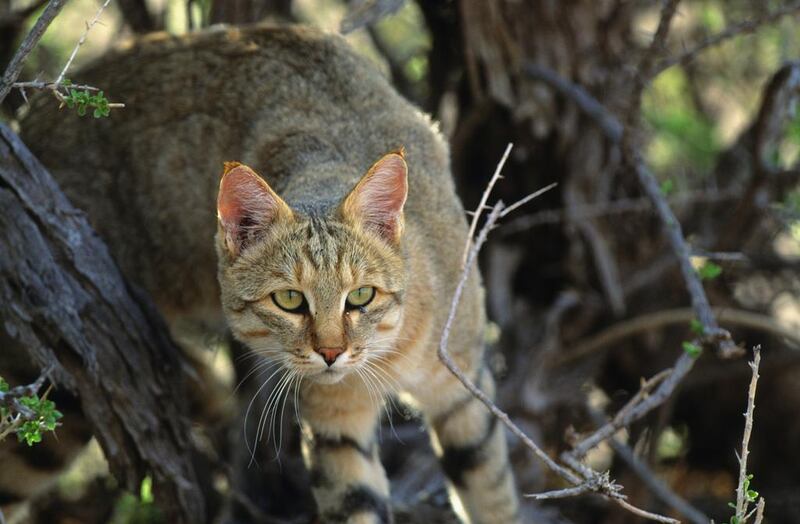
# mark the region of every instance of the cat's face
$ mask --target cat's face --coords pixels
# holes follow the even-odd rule
[[[310,216],[292,209],[253,171],[242,165],[228,165],[221,183],[218,208],[220,226],[217,241],[223,302],[228,322],[235,336],[258,354],[288,370],[320,383],[336,383],[350,373],[369,374],[389,358],[403,318],[404,265],[400,245],[402,230],[402,209],[406,196],[406,165],[401,154],[391,153],[377,162],[340,205],[325,216]]]

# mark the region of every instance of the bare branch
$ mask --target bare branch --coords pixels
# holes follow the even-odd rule
[[[404,4],[406,0],[355,0],[351,2],[351,6],[347,14],[340,24],[340,33],[346,34],[365,26],[371,25],[375,23],[385,16],[392,14],[399,10]]]
[[[498,164],[492,177],[486,187],[483,193],[479,203],[475,211],[469,228],[465,248],[462,259],[462,268],[466,265],[467,259],[471,251],[470,247],[473,240],[479,219],[484,209],[486,209],[486,203],[491,192],[496,182],[500,179],[502,170],[513,147],[513,143],[509,143],[506,148]]]
[[[0,82],[0,102],[1,104],[12,88],[20,73],[23,65],[29,54],[33,50],[52,21],[59,13],[67,0],[51,0],[45,8],[41,15],[25,38],[8,65]]]
[[[757,503],[756,514],[754,524],[762,524],[763,519],[764,515],[765,504],[765,500],[762,496]]]
[[[90,91],[95,92],[100,91],[99,88],[88,85],[72,84],[65,80],[65,76],[69,69],[78,51],[85,41],[89,32],[95,24],[97,24],[102,13],[111,0],[107,0],[101,5],[92,20],[86,23],[86,29],[73,49],[71,55],[59,74],[56,80],[52,82],[38,81],[40,80],[21,82],[12,82],[9,88],[14,88],[19,89],[23,97],[27,101],[26,88],[40,89],[50,91],[57,100],[62,104],[69,104],[69,98],[71,91]],[[123,103],[107,103],[107,108],[121,108],[126,106]]]
[[[532,63],[526,63],[524,67],[525,72],[530,78],[542,81],[555,89],[576,104],[581,111],[594,120],[607,137],[614,143],[621,141],[623,130],[623,126],[616,117],[612,114],[592,95],[582,87],[566,79],[551,69]]]
[[[48,368],[42,372],[35,382],[25,385],[17,386],[4,393],[5,392],[0,391],[0,406],[9,406],[16,400],[23,397],[37,395],[48,376],[52,368]]]
[[[439,358],[448,369],[465,387],[468,391],[485,405],[491,413],[507,426],[523,443],[527,447],[554,472],[572,484],[577,489],[561,490],[561,493],[578,494],[585,491],[591,491],[600,494],[642,517],[671,524],[679,522],[670,518],[645,511],[626,502],[625,496],[620,493],[622,487],[612,482],[607,474],[601,474],[582,464],[577,460],[572,460],[568,463],[574,470],[559,465],[522,431],[486,394],[471,381],[450,356],[447,350],[447,345],[461,295],[472,271],[477,255],[497,220],[504,215],[505,205],[499,200],[491,209],[486,221],[473,242],[469,238],[465,246],[465,257],[460,278],[451,301],[449,312],[442,333],[437,354]],[[500,177],[500,172],[510,150],[509,144],[473,216],[473,226],[477,223],[486,205],[490,190]],[[527,196],[519,202],[531,200]],[[554,494],[550,492],[549,497],[554,498]]]
[[[694,310],[690,308],[677,308],[649,313],[622,321],[575,343],[569,351],[557,355],[546,365],[555,367],[564,365],[585,357],[590,354],[611,347],[625,339],[634,335],[677,324],[687,325],[695,316]],[[725,308],[713,308],[713,312],[722,323],[760,330],[786,339],[800,346],[800,334],[795,330],[781,325],[768,315],[744,310]]]
[[[660,500],[677,511],[694,524],[709,524],[710,519],[687,501],[676,493],[649,468],[646,463],[636,457],[633,451],[616,437],[612,437],[608,442],[616,453]],[[599,424],[606,423],[602,414],[594,410],[590,410],[593,419]]]
[[[681,524],[678,520],[643,510],[629,503],[625,500],[617,500],[618,504],[629,511],[643,518],[669,524]]]
[[[626,198],[579,206],[570,211],[570,220],[580,220],[628,213],[652,211],[653,207],[651,201],[647,196],[638,198]],[[555,224],[567,220],[566,209],[550,209],[519,217],[505,223],[499,227],[500,234],[504,236],[511,235],[540,225]],[[744,190],[736,187],[716,191],[698,190],[682,192],[667,199],[672,207],[678,207],[701,203],[713,203],[740,199]]]
[[[741,452],[739,458],[740,469],[737,490],[736,515],[738,522],[744,523],[746,519],[748,505],[750,501],[748,500],[746,484],[748,482],[747,463],[749,452],[749,442],[752,431],[755,405],[755,399],[757,384],[759,377],[759,369],[761,357],[759,345],[754,348],[754,360],[748,364],[752,370],[752,376],[748,392],[748,399],[747,408],[745,414],[745,425],[743,435]]]
[[[703,325],[705,334],[717,338],[720,354],[725,357],[729,357],[741,354],[741,350],[735,346],[727,332],[719,328],[712,312],[701,283],[690,261],[691,252],[683,236],[680,224],[669,206],[654,177],[635,148],[627,148],[624,152],[628,163],[635,172],[644,191],[651,201],[663,225],[670,244],[678,260],[685,284],[698,318]],[[624,128],[617,118],[582,87],[565,79],[554,72],[540,66],[525,67],[529,74],[535,70],[535,77],[547,83],[565,96],[570,98],[595,121],[611,141],[620,146]],[[692,367],[689,362],[684,362],[675,369],[686,369],[687,373]]]
[[[773,23],[783,17],[800,11],[800,2],[796,2],[772,12],[766,12],[757,17],[730,26],[721,32],[709,37],[692,47],[673,57],[664,60],[653,69],[651,78],[658,75],[665,70],[675,65],[684,64],[694,59],[697,54],[710,47],[716,46],[730,39],[740,35],[750,34],[754,32],[763,25]]]
[[[571,497],[581,495],[592,491],[592,487],[585,483],[574,487],[540,493],[526,494],[522,496],[536,500],[545,500]]]
[[[532,193],[505,208],[500,215],[500,219],[506,216],[513,211],[525,204],[536,198],[546,192],[554,188],[559,184],[556,183],[551,183],[551,184]]]
[[[663,0],[659,23],[651,43],[645,51],[639,63],[633,81],[633,87],[629,99],[627,110],[624,121],[630,130],[635,130],[638,126],[636,119],[639,114],[643,89],[652,77],[655,56],[664,48],[670,25],[680,0]]]
[[[67,62],[54,82],[55,85],[60,85],[73,62],[80,48],[84,43],[90,31],[99,20],[102,13],[106,7],[107,7],[111,0],[105,0],[98,9],[91,21],[87,23],[84,31],[74,48]]]
[[[489,231],[503,209],[503,202],[498,202],[494,207],[488,217],[486,223],[481,230],[470,250],[453,298],[447,320],[444,327],[437,354],[444,364],[462,383],[472,394],[487,406],[492,413],[500,420],[530,449],[549,467],[563,478],[574,484],[580,484],[581,480],[575,473],[557,464],[515,424],[510,419],[508,415],[497,407],[492,400],[469,379],[452,359],[447,350],[447,344],[457,308],[459,302],[478,252],[488,236]]]

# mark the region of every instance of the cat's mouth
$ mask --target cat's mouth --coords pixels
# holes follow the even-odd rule
[[[328,367],[328,368],[310,377],[317,382],[323,384],[334,384],[339,382],[347,375],[347,371],[341,368]]]

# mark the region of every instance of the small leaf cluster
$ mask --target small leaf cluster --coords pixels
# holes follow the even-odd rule
[[[57,410],[54,402],[46,399],[41,399],[36,396],[22,397],[20,403],[34,413],[34,419],[23,422],[17,431],[18,440],[26,442],[29,446],[42,441],[42,432],[49,431],[54,431],[58,424],[58,420],[63,417],[62,413]]]
[[[85,116],[90,108],[92,111],[93,118],[109,117],[110,112],[109,100],[104,95],[103,91],[99,91],[94,94],[87,90],[81,91],[74,89],[69,89],[69,94],[63,98],[63,102],[69,109],[76,109],[78,116]]]
[[[16,433],[18,440],[30,446],[41,441],[44,431],[54,431],[63,415],[57,410],[54,402],[44,398],[40,398],[36,395],[19,397],[18,401],[19,405],[25,408],[26,412],[17,411],[9,407],[0,407],[0,436],[4,436],[12,432]],[[10,389],[8,383],[0,376],[0,393],[7,393]]]
[[[718,265],[710,261],[706,261],[706,262],[696,270],[701,280],[712,280],[718,277],[722,272],[722,268]]]
[[[683,341],[682,346],[684,352],[693,358],[697,358],[702,352],[702,348],[700,345],[687,341]]]
[[[759,496],[759,492],[751,488],[751,481],[753,477],[753,474],[749,474],[745,477],[742,488],[745,495],[745,499],[747,503],[754,503],[758,500]],[[743,524],[738,517],[734,515],[729,519],[729,524]],[[735,510],[736,510],[736,504],[732,502],[728,502],[728,506]]]
[[[690,324],[690,328],[692,332],[699,336],[705,335],[705,329],[703,325],[699,320],[695,318],[696,319],[691,319]]]

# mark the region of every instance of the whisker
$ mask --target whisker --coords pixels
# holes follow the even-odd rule
[[[272,361],[266,360],[255,365],[241,380],[234,389],[231,394],[232,396],[237,393],[240,388],[250,376],[251,376],[257,371],[263,371],[267,372],[275,366],[278,366],[286,362],[283,360]],[[262,368],[266,368],[265,370]]]
[[[249,444],[247,436],[247,421],[254,402],[263,389],[268,385],[273,376],[282,370],[280,368],[273,372],[262,384],[256,391],[248,404],[245,414],[243,424],[243,432],[246,446],[251,457],[248,467],[256,462],[255,451],[258,435],[258,430],[256,433],[256,439],[252,448]]]

